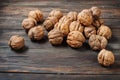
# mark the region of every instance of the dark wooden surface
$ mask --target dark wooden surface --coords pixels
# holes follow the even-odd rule
[[[53,80],[85,80],[91,80],[95,79],[100,80],[106,79],[111,80],[120,80],[120,0],[0,0],[0,80]],[[46,36],[43,41],[37,42],[31,42],[27,35],[21,26],[21,23],[23,19],[27,17],[28,12],[31,10],[38,9],[36,8],[40,9],[44,12],[45,18],[52,9],[59,8],[65,13],[63,14],[65,14],[70,11],[75,11],[80,12],[82,9],[89,8],[92,6],[97,6],[101,8],[102,10],[102,14],[101,18],[105,19],[105,24],[112,28],[113,34],[112,38],[109,41],[107,48],[108,49],[114,52],[115,58],[116,58],[115,63],[113,66],[106,68],[99,65],[97,61],[97,55],[99,51],[92,51],[88,45],[86,41],[82,47],[78,49],[73,49],[66,45],[67,44],[63,44],[60,46],[54,47],[48,42],[47,35]],[[20,51],[15,51],[11,50],[7,44],[8,40],[9,40],[10,36],[14,35],[16,34],[20,35],[24,37],[26,42],[26,47],[24,50]]]

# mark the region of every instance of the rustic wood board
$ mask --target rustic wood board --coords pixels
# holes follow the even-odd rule
[[[120,1],[118,0],[92,0],[94,1],[86,0],[4,0],[0,0],[0,52],[0,78],[3,80],[17,80],[18,77],[21,80],[26,80],[24,79],[30,80],[34,79],[35,80],[39,79],[42,80],[48,79],[57,80],[62,80],[60,79],[67,80],[74,80],[85,79],[87,80],[92,79],[90,80],[96,79],[100,80],[104,79],[119,80],[120,78]],[[97,61],[97,55],[99,51],[92,51],[86,41],[82,47],[78,49],[73,49],[71,48],[65,43],[59,46],[53,46],[48,42],[47,35],[47,31],[45,38],[39,42],[31,42],[27,35],[21,26],[21,23],[23,19],[27,17],[28,12],[31,10],[38,9],[36,8],[41,9],[44,13],[46,18],[49,12],[53,9],[60,8],[64,13],[65,14],[70,11],[75,11],[80,12],[82,9],[89,8],[92,6],[97,6],[101,8],[102,10],[102,14],[101,18],[105,19],[105,24],[109,26],[112,30],[113,31],[113,35],[108,44],[107,49],[111,50],[114,52],[116,59],[115,63],[113,66],[106,68],[99,65]],[[24,50],[20,51],[15,51],[11,50],[7,44],[8,40],[9,40],[10,36],[14,35],[16,34],[20,35],[24,37],[26,42],[26,47]]]

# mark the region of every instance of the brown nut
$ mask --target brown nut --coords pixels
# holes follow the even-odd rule
[[[35,26],[36,24],[37,26],[37,23],[35,19],[31,18],[28,18],[24,19],[22,23],[22,27],[26,30],[28,30]]]
[[[108,42],[106,38],[102,36],[96,35],[91,35],[89,38],[89,43],[90,47],[94,50],[100,50],[106,48]]]
[[[76,21],[77,19],[77,17],[78,13],[76,12],[72,12],[72,11],[68,13],[67,16],[68,17],[69,17],[71,21]]]
[[[93,21],[92,13],[89,9],[85,9],[83,10],[79,13],[77,19],[78,17],[78,21],[80,21],[80,23],[86,26],[91,25],[91,24]]]
[[[110,39],[112,35],[112,31],[111,30],[108,26],[102,25],[101,25],[97,32],[98,35],[103,36],[108,39]]]
[[[54,17],[49,17],[45,20],[43,24],[46,30],[49,31],[53,29],[55,24],[59,21],[58,20],[57,18],[53,16]]]
[[[63,14],[60,10],[56,9],[52,10],[49,14],[49,17],[53,17],[53,16],[57,18],[58,19],[60,19],[63,15]]]
[[[83,32],[84,28],[85,27],[81,25],[79,21],[75,21],[71,22],[71,23],[69,27],[71,33],[71,31],[76,31]]]
[[[97,58],[99,63],[102,65],[107,67],[108,66],[112,66],[110,65],[114,64],[115,59],[114,55],[111,51],[104,49],[102,49],[99,53]]]
[[[43,30],[42,26],[36,26],[32,28],[31,28],[28,33],[29,38],[32,40],[41,40],[44,36],[44,28]]]
[[[98,19],[100,18],[96,19],[94,17],[92,25],[96,27],[97,28],[99,28],[103,23],[104,25],[104,20],[102,19]]]
[[[82,46],[85,41],[85,38],[81,32],[77,31],[73,31],[69,33],[67,37],[67,41],[68,45],[74,48],[78,48]]]
[[[12,36],[8,42],[8,45],[13,49],[17,50],[23,48],[25,44],[24,42],[25,42],[23,37],[22,37],[18,35],[13,35],[15,36]]]
[[[48,34],[49,42],[53,45],[57,45],[61,44],[63,40],[63,36],[62,32],[57,29],[55,29],[51,30]]]
[[[43,12],[39,10],[32,10],[34,11],[30,11],[28,15],[29,18],[33,18],[34,19],[38,22],[43,20]]]
[[[88,38],[92,35],[95,34],[96,34],[96,28],[94,26],[90,25],[84,28],[84,33],[87,39]]]
[[[91,7],[90,10],[91,10],[94,17],[100,17],[101,14],[101,10],[99,8],[94,6],[95,7]]]
[[[63,33],[64,36],[67,36],[69,32],[69,26],[71,22],[71,21],[67,16],[63,16],[59,21],[59,22],[55,24],[54,28],[58,29],[59,30]]]

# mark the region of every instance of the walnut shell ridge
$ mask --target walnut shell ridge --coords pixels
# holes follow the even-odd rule
[[[97,59],[98,59],[98,63],[100,63],[102,65],[107,67],[108,66],[112,66],[110,65],[114,64],[115,60],[114,54],[110,51],[105,49],[102,49],[99,53]]]
[[[78,48],[82,46],[85,41],[85,38],[81,32],[77,31],[73,31],[69,33],[67,37],[67,41],[68,45],[72,47],[73,48]]]
[[[8,45],[13,49],[17,50],[23,48],[25,44],[24,38],[18,35],[13,35],[15,36],[12,36],[8,42]]]

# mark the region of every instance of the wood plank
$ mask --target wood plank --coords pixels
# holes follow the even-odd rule
[[[13,73],[0,73],[0,79],[3,80],[19,80],[17,79],[22,80],[81,80],[79,79],[84,80],[95,80],[93,79],[98,80],[104,80],[102,79],[109,80],[119,80],[120,76],[118,75],[111,75],[113,76],[105,75],[67,75],[53,74],[27,74]]]

